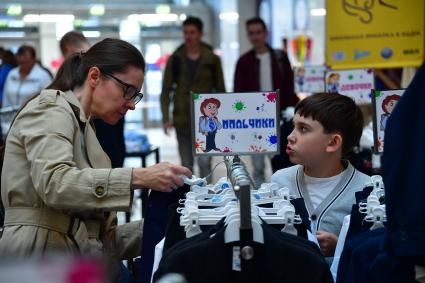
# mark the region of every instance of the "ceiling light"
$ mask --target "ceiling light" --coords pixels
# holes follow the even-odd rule
[[[310,12],[311,16],[325,16],[326,14],[326,9],[322,8],[318,8],[320,9],[311,9]]]
[[[103,16],[105,12],[105,6],[101,4],[95,4],[90,7],[89,14],[93,16]]]

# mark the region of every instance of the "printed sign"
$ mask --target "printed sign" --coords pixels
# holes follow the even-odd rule
[[[250,93],[226,93],[192,94],[192,126],[193,150],[195,155],[239,155],[279,153],[279,130],[280,130],[278,113],[279,97],[278,92],[254,92]]]
[[[396,90],[384,90],[386,91],[373,90],[373,94],[372,98],[373,104],[373,112],[374,114],[373,127],[375,146],[375,151],[382,153],[384,149],[384,134],[387,122],[392,112],[405,90],[406,89],[398,89]]]
[[[348,0],[326,1],[326,64],[333,69],[402,67],[407,66],[420,66],[424,60],[424,0],[405,0],[401,1],[391,0],[370,0],[366,1]]]
[[[323,92],[325,91],[324,76],[326,67],[322,66],[308,66],[304,67],[298,67],[294,68],[294,73],[295,93],[312,93]]]
[[[352,70],[339,70],[337,71],[333,70],[325,72],[325,86],[326,92],[335,92],[351,97],[358,104],[371,104],[371,91],[374,87],[374,78],[372,69],[354,69]]]

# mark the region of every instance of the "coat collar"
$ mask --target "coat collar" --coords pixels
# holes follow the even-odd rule
[[[61,92],[61,94],[70,105],[75,114],[78,115],[80,121],[84,123],[85,123],[89,120],[88,119],[83,109],[82,105],[75,95],[71,90],[69,90],[65,92]]]
[[[98,140],[93,126],[90,117],[86,117],[85,113],[80,102],[71,90],[65,92],[61,92],[61,94],[68,103],[72,109],[78,121],[81,132],[83,134],[84,144],[82,149],[85,151],[87,157],[90,165],[94,168],[111,168],[111,162],[109,158],[102,148]]]
[[[201,58],[207,58],[213,54],[213,51],[212,46],[211,46],[204,42],[201,42]],[[185,53],[185,44],[182,44],[176,49],[175,54],[183,59],[186,58]]]

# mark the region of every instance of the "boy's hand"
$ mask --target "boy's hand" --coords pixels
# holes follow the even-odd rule
[[[335,251],[336,246],[338,239],[338,237],[334,234],[327,232],[319,230],[316,232],[316,236],[319,243],[322,254],[326,257],[333,256]]]

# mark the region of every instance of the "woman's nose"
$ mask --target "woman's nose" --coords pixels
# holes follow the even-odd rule
[[[128,101],[127,100],[127,105],[128,109],[133,110],[135,110],[135,102],[132,100]]]

